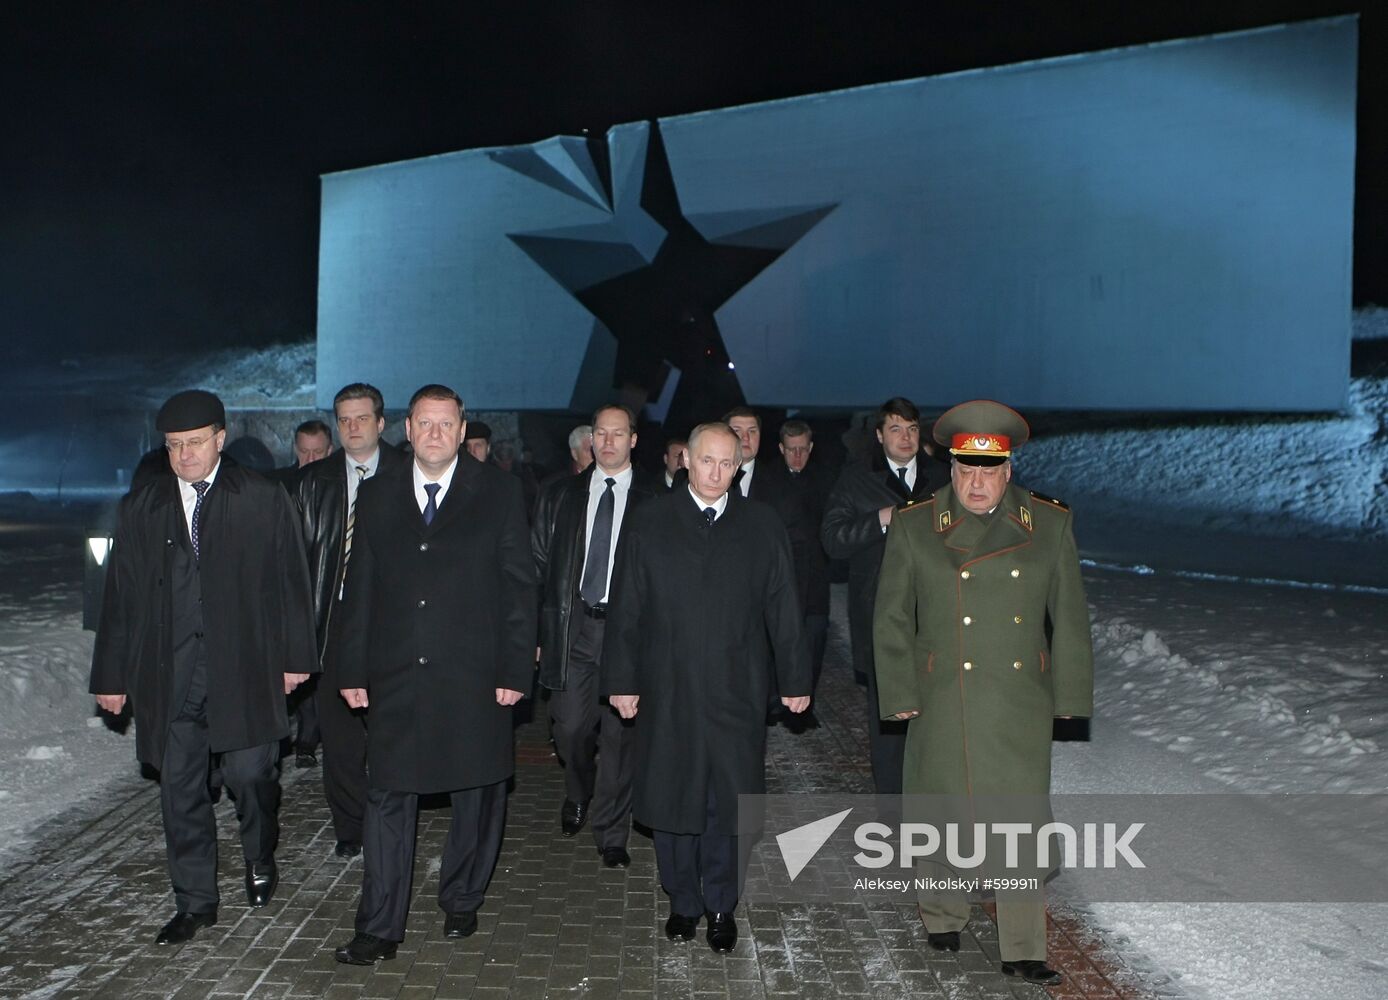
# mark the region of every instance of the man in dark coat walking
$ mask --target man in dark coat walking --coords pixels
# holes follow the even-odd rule
[[[926,499],[948,481],[948,468],[921,449],[919,409],[908,399],[895,397],[884,402],[878,410],[876,436],[881,449],[874,449],[871,463],[846,465],[827,501],[821,531],[823,546],[831,559],[849,559],[849,623],[855,673],[866,675],[869,743],[875,790],[880,794],[901,795],[906,728],[901,722],[881,720],[877,710],[878,686],[873,660],[873,611],[887,528],[897,506]]]
[[[405,426],[415,456],[405,469],[363,482],[358,494],[352,553],[346,572],[338,676],[348,706],[369,709],[368,756],[369,788],[363,835],[363,882],[354,938],[335,952],[341,963],[366,964],[393,957],[404,933],[409,904],[419,793],[448,792],[453,806],[440,874],[439,905],[445,911],[444,936],[457,939],[472,934],[503,836],[507,780],[514,774],[513,709],[533,678],[537,590],[520,481],[515,477],[460,452],[466,423],[462,401],[450,388],[430,384],[415,392]]]
[[[709,917],[707,939],[714,951],[731,951],[738,935],[733,913],[740,893],[741,855],[749,843],[738,823],[738,795],[765,792],[765,713],[774,676],[784,706],[797,714],[809,707],[809,668],[801,648],[801,619],[787,533],[772,508],[728,493],[741,462],[737,437],[724,423],[697,426],[688,441],[689,484],[634,511],[619,546],[603,656],[602,690],[623,718],[634,718],[637,744],[633,808],[635,818],[653,828],[660,878],[672,904],[665,931],[671,939],[692,939],[702,911]]]
[[[410,459],[379,438],[385,426],[383,399],[378,389],[364,382],[344,386],[334,397],[334,413],[342,450],[307,466],[293,489],[308,555],[312,582],[317,646],[322,673],[317,680],[317,718],[324,750],[323,783],[336,837],[335,855],[346,859],[360,854],[367,788],[365,710],[351,709],[341,697],[335,664],[342,626],[341,595],[354,533],[355,507],[360,485],[376,475],[389,475],[407,467]]]
[[[812,667],[812,688],[817,676],[813,669],[815,649],[822,650],[827,625],[828,599],[827,568],[824,568],[822,604],[812,616],[811,600],[820,596],[814,580],[817,555],[822,565],[823,553],[819,538],[819,521],[812,507],[810,494],[794,481],[785,463],[777,458],[761,459],[761,417],[751,407],[739,406],[725,414],[723,419],[738,437],[742,462],[731,489],[746,499],[766,504],[775,511],[786,529],[791,548],[798,604],[802,613],[803,649]],[[797,730],[817,725],[812,710],[788,719],[788,725]],[[772,715],[780,715],[781,708],[773,698]]]
[[[590,817],[597,848],[606,867],[624,868],[631,864],[627,846],[630,822],[633,728],[598,696],[599,672],[616,547],[626,520],[641,505],[656,498],[656,486],[632,466],[631,453],[637,439],[634,414],[624,406],[610,404],[595,411],[592,427],[595,463],[575,476],[555,483],[540,496],[530,539],[542,590],[540,622],[540,683],[550,690],[552,732],[565,772],[566,796],[559,813],[563,835],[574,837]]]
[[[163,820],[177,913],[156,936],[158,944],[181,943],[216,922],[218,903],[215,818],[208,783],[211,754],[220,754],[222,779],[235,800],[246,867],[246,893],[251,906],[268,904],[278,881],[273,854],[278,836],[278,749],[289,730],[284,696],[316,670],[307,568],[292,506],[282,487],[223,458],[225,410],[215,394],[193,389],[170,397],[155,419],[171,458],[172,476],[155,478],[122,499],[93,659],[90,688],[102,710],[120,714],[128,698],[135,714],[137,759],[160,771]]]

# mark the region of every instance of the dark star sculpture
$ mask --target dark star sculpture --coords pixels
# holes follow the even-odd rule
[[[708,240],[682,210],[659,125],[652,122],[648,129],[642,172],[629,183],[614,184],[605,147],[568,172],[580,182],[598,175],[613,214],[612,221],[591,226],[508,234],[509,238],[589,310],[618,341],[613,386],[638,389],[649,400],[659,395],[672,366],[680,379],[664,422],[682,430],[746,401],[715,317],[716,311],[833,210],[836,204],[767,208],[710,217],[718,236]],[[595,186],[561,178],[554,166],[523,150],[496,153],[496,161],[592,204]]]

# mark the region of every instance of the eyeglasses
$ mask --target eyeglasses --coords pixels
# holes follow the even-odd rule
[[[182,441],[176,440],[165,442],[165,448],[172,453],[177,453],[186,448],[196,450],[200,448],[216,435],[211,435]]]

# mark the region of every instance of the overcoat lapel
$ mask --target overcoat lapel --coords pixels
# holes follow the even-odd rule
[[[911,494],[898,476],[892,472],[890,468],[885,466],[878,472],[883,481],[889,489],[903,501],[911,499]],[[918,476],[918,483],[921,477]]]
[[[427,537],[441,530],[459,515],[460,511],[467,505],[471,495],[477,488],[477,482],[480,472],[480,465],[470,455],[466,455],[460,451],[452,481],[439,506],[431,525],[424,526],[423,518],[419,516],[419,523],[423,529],[423,533]],[[413,493],[413,485],[411,480],[411,493]]]

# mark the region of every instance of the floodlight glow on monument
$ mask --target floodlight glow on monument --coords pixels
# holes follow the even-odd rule
[[[371,373],[393,404],[424,381],[447,381],[475,408],[581,410],[663,357],[682,371],[679,391],[700,391],[680,329],[645,320],[592,290],[636,287],[689,296],[688,312],[709,311],[719,373],[756,406],[867,408],[898,392],[929,406],[984,396],[1029,409],[1334,410],[1346,403],[1349,371],[1357,20],[1346,17],[887,84],[615,127],[604,150],[572,137],[506,149],[473,151],[326,176],[323,181],[318,386],[324,406],[337,386]],[[691,227],[708,272],[673,281],[663,251]],[[641,197],[656,169],[672,178],[678,214],[649,215]]]

